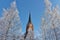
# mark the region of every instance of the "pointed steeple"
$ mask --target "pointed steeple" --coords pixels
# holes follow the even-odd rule
[[[29,19],[28,23],[31,23],[31,13],[29,13]]]
[[[30,31],[34,31],[33,25],[31,19],[31,13],[29,11],[29,16],[28,23],[26,27],[26,32],[24,38],[25,39],[28,35]]]
[[[29,11],[29,16],[28,25],[27,23],[26,31],[33,30],[33,25],[31,19],[31,13]]]

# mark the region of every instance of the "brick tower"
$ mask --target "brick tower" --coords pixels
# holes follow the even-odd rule
[[[28,23],[26,27],[26,32],[24,38],[24,39],[29,38],[31,40],[34,38],[34,31],[33,33],[34,30],[33,25],[31,19],[31,14],[29,14],[29,18]]]

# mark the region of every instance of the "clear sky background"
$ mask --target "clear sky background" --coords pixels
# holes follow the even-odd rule
[[[45,8],[44,0],[16,0],[17,7],[19,12],[20,19],[21,21],[22,31],[25,32],[26,26],[28,21],[29,13],[30,11],[31,15],[32,22],[34,26],[34,31],[37,31],[41,24],[41,18],[44,16]],[[6,9],[10,7],[10,4],[15,0],[0,0],[0,18],[2,16],[3,8],[7,8]],[[53,6],[55,6],[57,3],[60,7],[60,0],[50,0]]]

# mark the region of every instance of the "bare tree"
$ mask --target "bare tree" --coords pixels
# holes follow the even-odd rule
[[[60,25],[59,24],[60,24],[60,18],[59,18],[60,17],[60,10],[58,5],[56,7],[51,8],[52,7],[52,3],[49,0],[45,0],[46,10],[45,10],[45,15],[44,15],[44,18],[42,18],[43,20],[42,20],[42,26],[40,26],[40,28],[41,30],[40,30],[41,35],[40,34],[41,38],[40,39],[42,38],[42,40],[60,40],[60,35],[59,35],[60,34],[60,31],[59,30],[60,30]],[[41,31],[43,31],[41,32]],[[42,36],[41,35],[42,35]]]
[[[3,36],[4,39],[2,40],[7,40],[9,36],[13,35],[12,36],[15,34],[16,37],[17,33],[21,33],[21,27],[20,18],[18,13],[19,13],[16,6],[16,2],[14,1],[15,2],[11,3],[11,5],[10,9],[5,10],[7,9],[3,9],[3,14],[4,12],[3,16],[2,23],[0,22],[1,23],[0,26],[1,27],[2,27],[4,38]],[[1,26],[2,25],[4,26]]]

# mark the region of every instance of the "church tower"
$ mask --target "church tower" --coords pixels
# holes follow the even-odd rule
[[[31,19],[31,14],[29,14],[29,18],[28,23],[26,27],[26,32],[24,38],[25,40],[28,36],[30,39],[31,40],[34,38],[34,31],[33,33],[34,30],[33,25]]]

